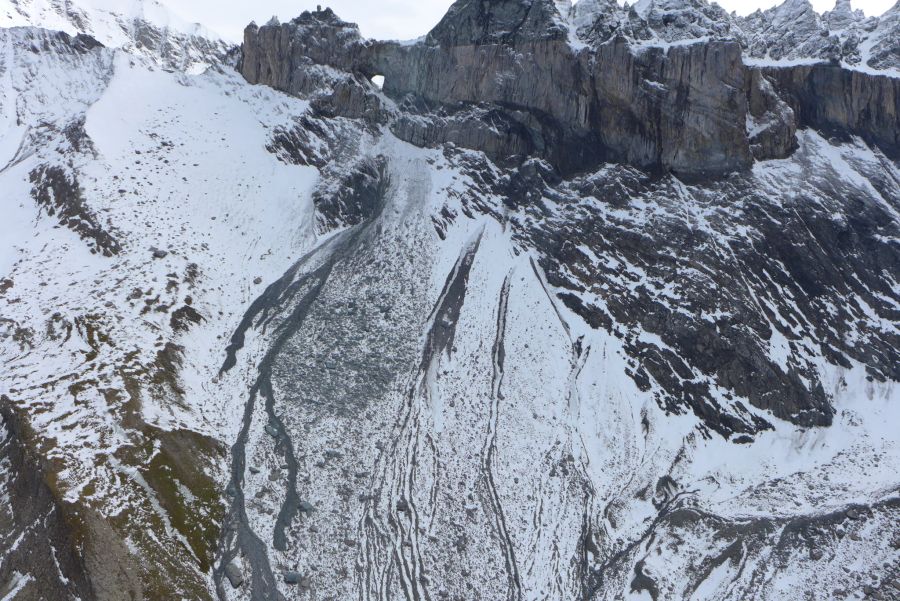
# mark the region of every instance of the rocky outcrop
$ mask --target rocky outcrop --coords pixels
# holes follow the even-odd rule
[[[797,127],[796,116],[792,108],[777,94],[771,81],[759,70],[748,70],[749,84],[749,110],[747,130],[751,151],[755,159],[761,160],[787,157],[797,146],[795,135]]]
[[[28,435],[27,429],[8,398],[0,397],[0,481],[5,499],[3,508],[0,512],[0,548],[2,552],[0,564],[0,594],[25,601],[42,599],[48,601],[66,601],[73,598],[96,599],[94,590],[87,577],[85,562],[79,553],[76,526],[78,519],[56,498],[47,480],[40,455],[31,450],[25,440]]]
[[[326,66],[346,72],[362,71],[372,51],[372,45],[365,42],[361,36],[357,25],[340,20],[330,9],[314,13],[305,12],[290,22],[282,24],[273,21],[261,27],[252,22],[245,30],[241,61],[238,68],[248,82],[264,84],[295,95],[312,93],[318,90],[328,77],[338,75],[332,70],[310,68],[316,66]]]
[[[329,9],[304,14],[288,23],[246,28],[240,71],[249,82],[265,84],[292,94],[317,96],[321,112],[388,123],[399,138],[425,147],[448,142],[485,152],[495,162],[519,163],[530,155],[548,160],[562,175],[584,171],[604,162],[626,163],[650,171],[673,172],[688,178],[714,177],[748,168],[753,161],[787,156],[795,146],[794,133],[798,125],[839,128],[893,152],[898,121],[893,80],[830,66],[785,67],[777,74],[743,65],[740,37],[720,9],[656,2],[623,16],[620,9],[595,1],[562,15],[556,3],[546,0],[485,3],[460,0],[424,39],[414,44],[363,40],[356,26],[341,20]],[[398,102],[400,110],[390,116],[366,78],[384,75],[384,93]],[[840,100],[822,95],[831,86],[841,86]],[[588,43],[573,41],[580,34]]]
[[[330,10],[305,14],[290,23],[246,28],[241,72],[250,83],[262,83],[297,95],[321,88],[321,75],[310,67],[323,64],[340,70],[385,77],[384,92],[397,99],[412,99],[410,105],[441,106],[456,113],[462,107],[501,107],[511,130],[517,130],[514,155],[536,154],[547,158],[564,173],[584,169],[602,161],[622,161],[650,169],[671,170],[688,175],[715,174],[748,167],[751,158],[743,127],[746,110],[746,92],[738,45],[728,41],[634,52],[623,37],[597,48],[577,50],[568,42],[566,27],[552,2],[542,0],[531,3],[457,3],[422,43],[411,45],[363,42],[356,27],[338,20]],[[487,151],[492,158],[503,159],[511,147],[489,142],[480,123],[448,128],[429,114],[418,125],[407,121],[393,130],[402,137],[424,144],[448,141]]]
[[[30,178],[32,185],[32,196],[37,204],[50,216],[57,216],[61,224],[75,232],[90,245],[92,252],[98,252],[108,257],[117,254],[120,250],[120,244],[100,222],[98,217],[87,206],[76,176],[68,173],[60,166],[43,165],[31,171]]]
[[[763,73],[774,81],[782,96],[791,106],[798,116],[798,125],[810,127],[830,133],[858,135],[869,143],[880,147],[891,156],[900,156],[900,78],[869,74],[841,68],[835,65],[820,64],[780,68],[766,68]]]

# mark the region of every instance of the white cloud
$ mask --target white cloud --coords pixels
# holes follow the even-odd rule
[[[323,6],[329,6],[342,18],[359,24],[364,36],[380,39],[412,39],[425,34],[438,22],[453,0],[312,0],[256,0],[252,2],[233,0],[163,0],[185,19],[201,23],[232,41],[240,41],[245,25],[254,20],[262,25],[273,15],[284,21],[290,20],[305,10],[314,10],[319,2]],[[767,8],[778,4],[781,0],[720,0],[719,4],[730,11],[747,14],[759,8]],[[853,7],[863,9],[869,15],[880,14],[889,8],[895,0],[853,0]],[[813,5],[819,12],[833,8],[834,0],[812,0]]]

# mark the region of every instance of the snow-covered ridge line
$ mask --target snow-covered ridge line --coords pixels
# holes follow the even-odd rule
[[[184,71],[199,71],[221,59],[229,48],[220,36],[199,24],[186,22],[157,0],[80,0],[75,3],[61,3],[54,0],[0,0],[0,27],[34,27],[65,32],[71,35],[82,34],[92,37],[107,47],[119,48],[136,55],[145,57],[166,68]]]
[[[778,59],[758,58],[750,56],[743,56],[743,63],[749,67],[768,68],[787,68],[801,66],[809,66],[818,65],[829,66],[835,64],[825,60],[813,58]],[[900,78],[900,69],[894,68],[875,69],[863,64],[853,64],[845,62],[840,62],[838,66],[849,71],[854,71],[874,76],[881,76],[893,78]]]
[[[0,0],[0,27],[23,26],[33,26],[75,33],[88,33],[99,39],[120,39],[122,22],[140,21],[181,34],[201,37],[217,41],[221,36],[199,23],[191,23],[178,16],[171,8],[156,0],[78,0],[64,3],[54,0]]]
[[[811,59],[840,62],[858,70],[900,70],[900,52],[895,42],[900,36],[900,1],[880,16],[867,17],[860,10],[853,10],[849,0],[838,0],[832,10],[817,13],[808,0],[788,0],[770,9],[757,11],[747,16],[728,13],[717,4],[699,0],[643,0],[626,9],[613,0],[582,0],[561,15],[563,20],[584,44],[602,42],[616,35],[623,35],[638,44],[666,46],[672,42],[704,39],[733,40],[741,44],[748,58],[782,61],[800,61]]]

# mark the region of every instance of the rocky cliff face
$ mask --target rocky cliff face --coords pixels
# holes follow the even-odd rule
[[[13,598],[28,600],[46,599],[63,601],[72,597],[91,598],[95,596],[86,576],[85,560],[79,549],[80,516],[70,513],[54,493],[43,465],[46,459],[37,454],[27,432],[28,427],[15,412],[8,398],[0,396],[0,481],[7,501],[0,514],[0,544],[3,550],[3,561],[0,570],[0,593]],[[52,555],[57,561],[55,566],[46,560]]]
[[[652,11],[672,9],[654,4],[631,19],[667,41],[657,46],[641,28],[610,24],[607,12],[577,15],[577,22],[593,24],[579,29],[548,0],[529,2],[458,2],[423,41],[408,45],[361,40],[357,29],[329,12],[307,13],[290,23],[247,28],[241,70],[250,83],[263,83],[291,93],[310,93],[321,77],[310,65],[329,66],[365,79],[377,74],[385,76],[385,93],[405,106],[392,128],[399,137],[425,146],[448,142],[487,152],[494,160],[520,160],[527,156],[541,156],[566,175],[605,162],[620,162],[646,169],[674,172],[690,178],[747,170],[752,161],[751,145],[759,159],[785,157],[794,145],[790,138],[796,126],[835,127],[868,140],[896,155],[896,132],[900,130],[895,80],[837,67],[785,67],[760,73],[743,63],[740,39],[726,40],[731,27],[713,28],[718,39],[711,41],[709,28],[689,29]],[[773,96],[764,118],[759,112],[762,95]],[[766,135],[780,140],[759,141],[759,120],[764,119]],[[681,34],[666,34],[668,23],[675,23]],[[747,114],[752,99],[756,113]],[[706,19],[722,16],[714,11]],[[365,96],[364,81],[358,95]]]
[[[632,52],[624,38],[612,44],[578,50],[568,42],[568,31],[552,2],[459,3],[422,43],[411,45],[364,42],[353,27],[341,22],[330,12],[307,14],[292,23],[246,30],[241,71],[250,82],[267,84],[289,92],[310,91],[304,63],[326,65],[367,77],[384,75],[386,93],[413,106],[438,106],[451,113],[485,111],[501,106],[512,142],[494,140],[484,119],[456,118],[452,134],[427,112],[417,111],[415,122],[402,121],[393,129],[400,137],[431,145],[449,140],[467,147],[489,151],[493,159],[518,159],[535,154],[546,158],[563,172],[572,173],[606,160],[627,162],[644,168],[672,170],[691,175],[739,170],[749,166],[750,152],[744,129],[747,90],[740,62],[740,46],[728,42]]]
[[[858,135],[894,158],[900,155],[900,78],[881,75],[872,75],[831,65],[801,65],[790,68],[766,68],[762,70],[764,75],[773,81],[777,89],[781,90],[783,99],[793,108],[799,126],[804,126],[839,135]]]

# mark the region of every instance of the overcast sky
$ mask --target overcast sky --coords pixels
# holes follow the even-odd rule
[[[185,19],[201,23],[231,41],[239,41],[244,27],[253,20],[262,25],[273,15],[284,21],[291,19],[305,10],[314,10],[317,4],[331,7],[342,19],[358,23],[364,36],[382,39],[412,39],[427,33],[442,17],[453,0],[205,0],[162,0]],[[719,0],[719,4],[730,11],[735,10],[740,14],[747,14],[759,8],[769,8],[782,0]],[[854,8],[861,8],[867,15],[880,14],[889,8],[897,0],[852,0]],[[834,0],[812,0],[814,7],[820,11],[832,9]]]

